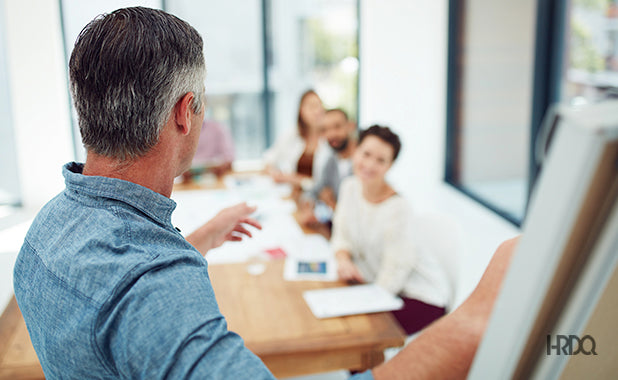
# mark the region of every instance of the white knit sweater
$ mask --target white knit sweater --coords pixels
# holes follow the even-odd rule
[[[377,204],[368,202],[362,195],[362,185],[356,176],[345,178],[341,185],[338,202],[333,221],[333,234],[331,242],[333,251],[346,250],[351,254],[354,262],[367,282],[374,282],[392,293],[419,300],[437,306],[445,306],[448,298],[446,275],[428,249],[416,243],[414,233],[411,229],[411,213],[407,201],[399,195],[395,195]]]

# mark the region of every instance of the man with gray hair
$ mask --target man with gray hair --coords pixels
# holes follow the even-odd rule
[[[257,377],[272,377],[261,361],[245,348],[242,340],[228,329],[218,309],[202,254],[228,240],[240,240],[242,235],[250,235],[245,225],[260,226],[249,216],[255,209],[243,204],[226,209],[185,239],[170,221],[176,203],[170,199],[174,178],[189,168],[198,140],[204,115],[204,89],[205,69],[202,38],[189,24],[162,11],[139,7],[119,10],[92,20],[79,35],[70,59],[70,85],[87,156],[86,164],[69,163],[62,169],[67,188],[43,208],[32,225],[16,263],[14,281],[15,293],[45,374],[49,378],[171,378],[198,377],[239,378],[247,375],[247,367]]]
[[[255,210],[243,204],[226,209],[185,239],[170,222],[175,203],[170,198],[174,178],[189,168],[197,143],[204,115],[204,63],[202,39],[189,24],[162,11],[139,7],[122,9],[92,20],[79,35],[70,60],[70,82],[87,156],[86,164],[70,163],[63,167],[66,189],[44,206],[33,222],[15,264],[14,281],[15,294],[46,377],[78,379],[161,378],[273,379],[271,372],[245,347],[241,338],[229,330],[216,302],[203,254],[227,240],[240,240],[243,234],[252,236],[245,226],[261,226],[248,216]],[[452,378],[465,376],[487,320],[514,242],[506,244],[496,256],[475,292],[462,306],[430,328],[391,361],[355,377],[383,379],[400,377]]]

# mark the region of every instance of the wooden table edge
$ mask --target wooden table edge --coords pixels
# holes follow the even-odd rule
[[[0,364],[10,345],[10,338],[14,335],[22,317],[15,296],[13,295],[0,317]]]
[[[402,347],[405,343],[407,336],[403,330],[390,313],[376,313],[374,317],[390,319],[387,324],[389,328],[381,331],[385,334],[377,343],[374,338],[369,337],[365,338],[361,337],[354,342],[346,341],[342,340],[330,346],[327,351],[350,350],[352,349],[361,351],[382,350],[393,347]],[[286,351],[281,349],[287,341],[280,340],[268,343],[256,342],[245,342],[246,346],[258,356],[284,355]],[[297,340],[293,340],[296,347],[296,352],[300,354],[307,354],[325,351],[322,339],[313,339],[309,338],[304,340],[299,344]]]

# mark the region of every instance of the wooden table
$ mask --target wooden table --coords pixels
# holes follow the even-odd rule
[[[0,317],[0,379],[22,380],[29,379],[44,379],[44,375],[33,347],[30,340],[27,329],[16,301],[13,297]]]
[[[248,274],[246,270],[248,263],[213,265],[209,266],[209,271],[219,305],[228,322],[230,329],[240,334],[249,348],[260,357],[277,377],[284,377],[342,369],[352,369],[361,370],[371,368],[385,360],[382,352],[385,348],[403,345],[405,335],[389,312],[318,320],[312,314],[301,295],[304,290],[332,287],[343,284],[316,282],[286,282],[283,278],[283,259],[264,263],[267,267],[263,274],[256,276]],[[14,297],[0,318],[0,379],[45,379],[33,348],[24,322]]]
[[[260,275],[249,274],[246,267],[252,263],[219,264],[209,266],[209,272],[219,306],[229,325],[229,329],[239,334],[245,341],[246,346],[259,357],[277,377],[295,376],[341,369],[362,370],[372,368],[384,361],[383,350],[389,347],[398,347],[404,344],[405,334],[390,313],[380,313],[325,319],[316,319],[302,297],[302,291],[345,285],[341,283],[306,281],[284,281],[283,276],[284,260],[264,261],[266,270]]]
[[[302,291],[345,285],[340,283],[325,282],[288,282],[283,279],[283,260],[265,262],[266,268],[265,273],[255,276],[247,273],[247,263],[211,265],[209,270],[218,303],[231,329],[243,337],[248,348],[258,355],[278,378],[343,369],[364,370],[382,363],[384,359],[383,352],[385,348],[404,345],[405,334],[389,312],[318,320],[314,317],[302,297]],[[14,297],[0,317],[0,379],[45,379],[32,345],[22,316]],[[174,184],[174,190],[191,190],[204,189],[203,183]],[[222,178],[208,188],[226,189]],[[320,232],[303,226],[304,233]],[[293,215],[298,219],[298,212]]]

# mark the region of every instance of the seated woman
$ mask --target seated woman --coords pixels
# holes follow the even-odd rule
[[[321,100],[315,91],[309,89],[301,97],[296,128],[281,136],[270,149],[265,152],[264,159],[270,173],[277,182],[285,182],[300,186],[304,179],[317,178],[321,169],[329,155],[329,148],[322,136],[322,125],[324,114],[324,108]]]
[[[405,307],[392,313],[408,334],[413,334],[444,314],[448,295],[445,275],[435,258],[414,243],[414,231],[410,231],[411,217],[407,201],[386,182],[385,176],[398,154],[401,146],[399,138],[388,128],[375,125],[360,133],[357,147],[353,159],[354,176],[346,178],[341,185],[337,207],[334,214],[332,244],[338,263],[338,272],[340,279],[352,283],[373,282],[403,299]]]

